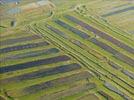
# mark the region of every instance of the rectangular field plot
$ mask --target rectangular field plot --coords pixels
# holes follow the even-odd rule
[[[43,98],[45,98],[45,100],[59,100],[61,96],[65,98],[65,97],[70,96],[77,93],[83,92],[96,88],[96,85],[93,83],[89,83],[87,84],[86,84],[75,86],[71,88],[67,89],[63,91],[58,92],[44,96],[41,96],[40,99]]]
[[[70,84],[77,81],[84,80],[84,79],[94,77],[88,72],[84,72],[86,71],[79,73],[64,77],[63,77],[53,80],[42,83],[28,87],[27,87],[22,90],[23,92],[22,96],[23,95],[33,94],[38,92],[39,92],[39,91],[48,89],[56,86],[66,84]]]
[[[1,80],[0,81],[1,85],[4,84],[8,84],[12,82],[20,82],[24,80],[36,79],[37,78],[46,77],[51,75],[60,74],[58,73],[63,73],[75,70],[79,69],[82,67],[78,64],[74,63],[73,64],[65,65],[58,66],[53,68],[44,69],[43,71],[43,69],[38,71],[26,74],[14,77],[9,78]]]
[[[25,63],[19,64],[14,65],[4,66],[0,68],[0,74],[14,71],[25,69],[33,67],[38,67],[40,65],[45,65],[53,63],[55,63],[63,61],[67,61],[71,59],[71,58],[65,55],[61,56],[59,56],[51,58],[43,59],[35,61]]]
[[[90,36],[83,32],[79,30],[79,31],[75,28],[74,28],[60,20],[56,20],[55,22],[61,26],[75,33],[81,37],[85,39],[88,39]]]
[[[105,87],[114,92],[118,94],[123,97],[123,98],[127,100],[131,100],[131,98],[127,96],[127,95],[123,93],[115,87],[109,83],[107,82],[105,82],[104,85]]]
[[[98,91],[99,95],[100,94],[109,100],[115,100],[113,98],[103,91]]]
[[[90,41],[98,46],[99,46],[105,50],[113,54],[114,56],[118,51],[115,50],[111,47],[102,42],[97,40],[98,39],[92,38],[88,41]]]
[[[27,41],[34,40],[42,38],[36,35],[31,35],[33,36],[29,36],[17,38],[4,40],[0,42],[1,47],[2,46],[14,44]]]
[[[65,38],[66,39],[70,38],[64,33],[53,27],[49,25],[45,26],[50,30]]]
[[[90,40],[90,41],[100,47],[108,52],[112,53],[117,59],[119,59],[124,62],[130,65],[130,66],[134,66],[134,60],[129,57],[128,57],[125,55],[119,52],[106,44],[102,42],[97,40],[98,39],[93,38],[91,39]]]
[[[109,61],[108,64],[110,65],[114,68],[118,70],[122,68],[121,67],[113,62],[111,61]]]
[[[46,42],[37,42],[39,43],[34,43],[23,45],[16,46],[4,48],[0,49],[0,53],[6,53],[10,52],[15,51],[26,49],[34,48],[42,46],[46,46],[50,44]]]
[[[119,10],[112,12],[110,12],[106,14],[100,15],[103,17],[114,16],[112,15],[118,14],[132,10],[134,10],[134,7],[132,6],[130,6],[130,7]]]
[[[122,70],[122,74],[123,73],[129,77],[133,79],[134,79],[134,73],[130,72],[126,70]]]
[[[55,48],[51,48],[49,49],[48,49],[44,50],[46,49],[41,50],[28,52],[20,54],[15,54],[17,55],[10,56],[3,58],[0,59],[0,63],[1,62],[12,60],[22,59],[32,57],[36,57],[42,55],[47,55],[54,54],[59,52],[59,50]]]

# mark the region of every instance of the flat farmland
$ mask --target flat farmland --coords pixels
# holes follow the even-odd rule
[[[0,36],[0,99],[5,100],[133,100],[134,98],[134,37],[133,33],[134,29],[133,20],[133,0],[61,0],[43,0],[39,1],[33,0],[6,0],[0,2],[1,21],[0,30],[1,31]]]
[[[90,24],[86,22],[87,18],[80,15],[75,12],[71,12],[73,13],[66,14],[59,18],[55,18],[54,20],[46,22],[46,23],[41,22],[35,25],[34,25],[30,27],[34,27],[34,31],[39,33],[42,34],[50,39],[53,43],[59,47],[64,49],[67,52],[71,54],[78,60],[87,66],[86,68],[93,72],[96,76],[100,78],[99,80],[102,85],[103,83],[103,88],[115,94],[113,95],[118,95],[119,97],[117,98],[122,99],[126,99],[126,98],[131,100],[133,94],[132,90],[133,86],[132,85],[133,81],[132,76],[130,79],[130,75],[126,74],[125,74],[123,70],[125,69],[132,74],[131,72],[132,72],[134,64],[133,53],[134,52],[133,43],[127,45],[127,43],[123,40],[127,39],[129,43],[130,40],[128,38],[132,39],[130,37],[122,36],[124,38],[124,39],[121,39],[114,37],[116,36],[105,32],[94,25],[98,23],[93,23],[93,22]],[[110,96],[110,92],[106,92],[109,94],[106,94],[102,92],[98,92],[99,97],[100,95],[109,98],[114,98],[114,96]],[[110,85],[105,85],[105,81],[104,80],[108,81]],[[117,91],[121,91],[118,94]],[[121,87],[119,88],[117,90],[117,87]],[[115,46],[111,46],[111,44],[113,45]],[[94,51],[95,53],[91,52]]]
[[[66,82],[70,82],[75,84],[75,79],[74,81],[73,77],[77,78],[76,81],[86,80],[86,74],[88,80],[88,73],[90,76],[90,73],[82,66],[85,66],[81,64],[76,60],[59,48],[58,48],[51,43],[46,39],[47,40],[43,39],[46,38],[39,35],[40,34],[26,33],[29,35],[24,34],[20,36],[14,36],[17,34],[15,33],[11,35],[13,36],[11,37],[10,38],[11,34],[5,34],[6,38],[5,39],[0,41],[1,45],[0,51],[2,56],[1,60],[0,75],[1,75],[0,79],[1,87],[0,85],[2,95],[5,95],[5,98],[9,99],[10,98],[22,98],[27,97],[27,94],[26,89],[30,87],[36,90],[35,95],[37,91],[36,85],[40,84],[44,82],[46,82],[44,84],[40,85],[40,89],[43,86],[49,85],[47,88],[52,88],[48,83],[53,82],[54,86],[57,86],[59,81],[61,85],[65,84],[61,81],[66,77],[67,77],[67,79],[65,78]],[[22,95],[14,95],[14,93],[17,93],[17,89],[19,91],[23,91],[25,93]],[[28,94],[30,93],[32,96],[31,92],[35,91],[33,90],[29,91],[29,88],[28,90]],[[32,84],[25,84],[30,82],[33,81]],[[40,91],[44,91],[43,87],[42,89],[43,90],[39,89]],[[59,79],[62,75],[63,79]],[[71,74],[74,75],[72,74],[76,75],[72,77]],[[11,96],[6,96],[6,95],[10,95]],[[91,78],[89,75],[89,79]],[[68,85],[69,87],[69,83],[67,83]],[[82,72],[82,77],[81,75]]]

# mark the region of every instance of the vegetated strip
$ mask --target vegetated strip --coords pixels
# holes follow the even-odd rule
[[[49,49],[44,50],[46,49],[34,51],[32,51],[20,54],[15,54],[17,55],[10,56],[3,58],[0,59],[0,62],[7,61],[11,60],[22,59],[30,57],[34,57],[42,55],[47,55],[55,53],[58,53],[59,51],[59,50],[55,48],[51,48]]]
[[[61,26],[71,31],[72,32],[76,33],[76,34],[85,39],[88,39],[90,36],[81,31],[79,31],[75,28],[74,28],[60,20],[56,20],[55,22]]]
[[[78,85],[65,90],[50,94],[42,96],[41,96],[39,100],[59,100],[60,98],[58,97],[62,97],[60,96],[64,97],[68,96],[82,92],[83,92],[96,88],[96,87],[95,83],[88,83],[86,84]]]
[[[107,82],[105,82],[104,85],[105,87],[114,92],[118,94],[124,98],[126,100],[131,100],[130,97],[129,97],[125,94],[123,93],[115,87],[109,83]]]
[[[112,61],[108,61],[108,64],[117,70],[121,69],[121,67],[113,62]]]
[[[60,74],[58,73],[63,73],[75,70],[79,69],[82,67],[78,64],[76,63],[72,63],[74,64],[63,65],[52,68],[42,69],[38,71],[33,72],[26,74],[18,76],[13,77],[0,80],[1,85],[4,84],[8,84],[12,82],[20,82],[24,80],[28,80],[33,79],[44,77],[51,75]]]
[[[73,82],[85,79],[93,77],[89,72],[85,71],[83,72],[82,72],[68,76],[56,79],[42,83],[38,84],[28,87],[27,87],[23,89],[23,92],[26,96],[26,94],[29,95],[27,94],[37,93],[38,91],[45,90],[49,88],[56,87],[54,86],[60,85],[73,83]]]
[[[106,98],[106,100],[114,100],[113,97],[109,96],[108,94],[103,91],[98,91],[98,93]]]
[[[106,51],[113,54],[115,58],[116,57],[118,59],[119,59],[124,62],[133,67],[134,67],[134,60],[127,56],[119,52],[106,44],[94,38],[91,38],[89,41],[100,47]]]
[[[65,39],[69,39],[69,36],[68,36],[64,33],[49,25],[46,25],[47,28],[52,31],[65,38]]]
[[[113,15],[122,13],[130,10],[134,10],[134,7],[133,6],[119,10],[111,12],[110,12],[106,14],[101,15],[102,17],[106,17],[111,16]]]
[[[47,58],[35,61],[23,63],[14,65],[4,66],[0,68],[0,74],[14,71],[25,69],[33,67],[38,67],[40,65],[45,65],[49,64],[54,63],[65,61],[67,61],[71,59],[71,58],[65,55],[60,55],[62,56],[51,57],[53,58]]]
[[[49,43],[45,41],[43,42],[33,43],[22,45],[9,47],[0,49],[0,53],[6,53],[10,52],[15,51],[26,49],[35,48],[36,47],[45,46],[49,45]]]
[[[17,38],[4,40],[0,42],[0,44],[1,46],[14,44],[23,42],[37,39],[38,39],[42,38],[36,35],[31,35],[33,36],[29,36]]]
[[[108,52],[112,53],[115,57],[128,64],[131,66],[134,66],[134,60],[130,58],[125,55],[124,55],[111,47],[106,44],[101,42],[94,38],[91,38],[90,41],[91,42],[102,48]],[[71,31],[75,33],[81,37],[81,38],[86,39],[84,38],[88,39],[90,36],[86,34],[86,33],[81,31],[77,29],[75,29],[69,25],[59,20],[57,20],[56,23],[65,28],[66,28]],[[54,31],[56,30],[55,28]],[[52,31],[52,28],[51,29]],[[76,31],[73,31],[74,30]]]
[[[132,48],[129,46],[116,39],[109,35],[103,32],[102,32],[99,30],[87,24],[72,16],[68,15],[64,16],[71,21],[83,27],[97,35],[106,40],[111,42],[112,43],[125,50],[133,54],[134,54],[134,48]]]
[[[122,70],[122,74],[123,73],[132,79],[134,79],[134,73],[130,72],[126,70]]]

